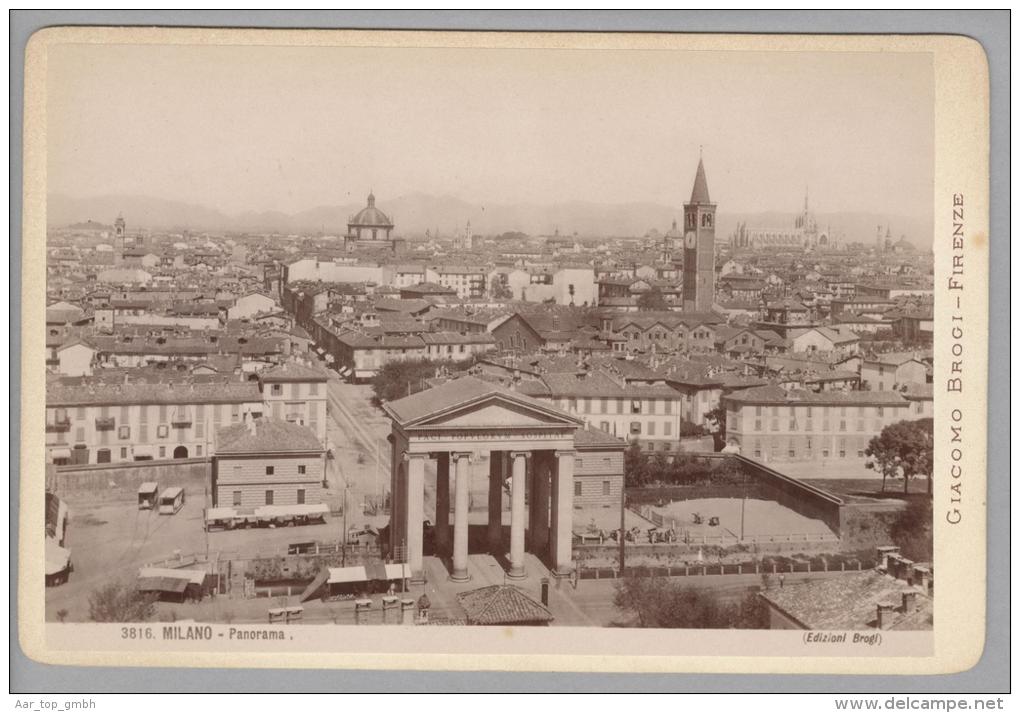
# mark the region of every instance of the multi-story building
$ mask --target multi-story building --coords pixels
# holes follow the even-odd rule
[[[726,411],[726,438],[729,443],[739,448],[742,455],[761,461],[864,462],[867,443],[886,426],[895,422],[916,418],[911,412],[911,402],[896,391],[808,391],[795,389],[787,390],[775,385],[771,385],[738,391],[724,396],[721,401]]]
[[[903,353],[897,352],[883,354],[863,359],[861,365],[861,380],[864,387],[879,391],[898,389],[901,385],[914,384],[926,384],[928,369],[924,363],[912,353]]]
[[[266,412],[276,419],[308,427],[323,445],[326,441],[327,411],[327,375],[323,370],[295,362],[289,362],[269,369],[259,375],[263,400],[266,406]]]
[[[237,424],[262,414],[265,406],[257,383],[245,380],[211,380],[185,377],[181,380],[131,381],[126,376],[123,382],[111,383],[100,380],[61,380],[48,384],[46,398],[46,446],[47,460],[57,465],[107,463],[156,459],[205,457],[209,455],[215,431],[224,425]]]
[[[212,461],[211,487],[214,507],[257,507],[265,505],[288,505],[317,504],[322,501],[325,451],[319,439],[311,429],[294,423],[273,418],[254,418],[244,423],[228,426],[218,430],[215,437],[215,455]]]

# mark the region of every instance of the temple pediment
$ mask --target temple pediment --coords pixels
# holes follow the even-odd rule
[[[549,410],[536,408],[529,404],[521,404],[498,395],[494,395],[482,401],[423,419],[409,425],[415,428],[423,427],[466,428],[476,429],[495,428],[521,428],[576,427],[580,422],[568,415]]]

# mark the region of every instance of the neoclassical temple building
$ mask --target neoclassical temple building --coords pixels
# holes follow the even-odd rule
[[[458,582],[468,579],[471,464],[487,457],[489,465],[486,539],[488,553],[508,563],[507,577],[524,578],[526,550],[545,562],[556,576],[569,574],[573,568],[573,520],[575,496],[584,497],[584,478],[600,480],[604,489],[622,499],[622,467],[625,442],[602,432],[586,428],[579,418],[515,391],[472,377],[466,376],[384,405],[392,421],[392,447],[390,551],[395,559],[408,562],[414,580],[423,577],[424,505],[428,461],[434,461],[436,502],[435,543],[437,553],[452,553],[450,578]],[[502,519],[505,484],[509,485],[511,519],[509,551],[505,550]],[[579,475],[576,471],[578,452],[584,455],[588,473]],[[600,466],[612,463],[617,478],[609,480]],[[454,503],[452,537],[449,524],[451,489]]]

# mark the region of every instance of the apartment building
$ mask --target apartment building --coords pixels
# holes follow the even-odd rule
[[[307,427],[314,433],[320,444],[326,443],[327,411],[327,373],[321,369],[295,362],[288,362],[262,372],[259,376],[266,413],[276,419]]]
[[[264,417],[218,429],[216,433],[216,453],[212,463],[211,487],[214,507],[259,507],[265,505],[288,505],[317,504],[322,502],[325,452],[320,440],[312,429],[293,422]]]
[[[780,461],[813,461],[823,465],[827,461],[864,463],[867,444],[873,436],[878,435],[885,426],[903,420],[919,418],[912,413],[911,402],[896,391],[810,391],[795,389],[787,390],[775,385],[771,385],[738,391],[721,397],[726,411],[726,438],[729,443],[738,447],[742,455],[765,462]]]

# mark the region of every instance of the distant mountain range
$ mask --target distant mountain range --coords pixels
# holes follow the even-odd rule
[[[666,232],[674,219],[681,218],[682,208],[650,203],[599,204],[577,201],[546,204],[474,204],[451,197],[415,193],[391,199],[379,198],[377,205],[395,222],[397,234],[413,239],[423,236],[427,230],[448,237],[463,231],[468,220],[474,234],[495,234],[518,231],[532,235],[577,234],[582,237],[639,237],[653,230]],[[48,195],[48,224],[54,228],[86,223],[111,224],[118,214],[123,214],[129,227],[171,230],[343,234],[349,217],[364,207],[364,203],[322,206],[294,213],[249,211],[231,215],[207,206],[138,195],[109,195],[77,199],[59,193]],[[830,226],[834,234],[842,234],[847,241],[873,243],[877,226],[891,226],[894,242],[904,236],[918,248],[932,244],[933,220],[858,212],[816,213],[820,227]],[[751,228],[792,229],[796,212],[730,213],[720,209],[717,222],[718,235],[724,241],[741,221]]]

